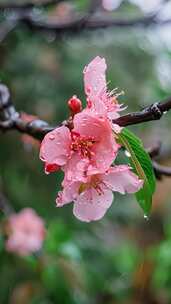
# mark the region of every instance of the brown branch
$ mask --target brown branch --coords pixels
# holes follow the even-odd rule
[[[0,27],[0,43],[4,41],[8,35],[10,33],[14,30],[22,23],[22,19],[30,19],[34,20],[34,16],[33,11],[34,8],[46,8],[53,5],[57,5],[65,0],[43,0],[38,2],[30,1],[22,3],[15,3],[11,2],[3,3],[0,4],[0,11],[6,11],[8,12],[7,16],[4,21],[1,22]],[[10,17],[10,14],[12,14],[12,17]]]
[[[163,7],[167,4],[168,0],[166,0],[158,6],[154,12],[141,17],[136,18],[132,19],[114,19],[111,17],[107,17],[104,15],[99,16],[95,16],[95,14],[98,10],[98,8],[102,6],[101,0],[94,0],[90,2],[88,11],[85,15],[74,18],[74,16],[71,20],[64,22],[57,22],[55,23],[50,20],[42,20],[35,18],[33,14],[26,14],[22,11],[18,16],[20,22],[26,25],[29,29],[37,31],[53,31],[56,35],[71,34],[77,34],[85,30],[91,31],[99,29],[104,29],[114,27],[124,28],[127,27],[134,27],[138,26],[145,27],[152,25],[161,25],[168,24],[171,20],[161,20],[158,18],[159,14]]]
[[[93,31],[99,29],[115,28],[142,27],[167,25],[167,24],[171,23],[171,19],[163,20],[158,19],[155,15],[146,16],[129,20],[125,19],[117,19],[102,17],[96,17],[96,16],[89,18],[82,16],[73,20],[65,22],[60,22],[55,23],[48,20],[44,21],[35,19],[32,15],[22,15],[19,17],[20,23],[25,24],[30,30],[34,31],[38,31],[53,32],[57,35],[71,34],[73,35],[77,34],[82,33],[83,30],[89,31]],[[79,21],[82,19],[86,21],[83,23]]]
[[[63,22],[59,22],[55,23],[50,20],[39,17],[38,19],[33,12],[33,8],[40,7],[40,6],[44,8],[50,5],[54,4],[58,4],[64,0],[45,0],[39,3],[29,2],[22,4],[4,4],[0,5],[0,10],[9,9],[9,17],[12,12],[12,18],[7,17],[4,22],[1,23],[0,38],[0,42],[6,39],[9,33],[13,30],[18,26],[22,25],[26,25],[31,31],[37,31],[54,32],[59,35],[68,33],[73,34],[80,32],[85,26],[88,22],[91,16],[95,13],[99,6],[100,0],[93,0],[90,4],[87,13],[86,13],[75,18],[74,14],[69,21]]]
[[[149,106],[148,106],[141,111],[137,112],[130,113],[120,117],[117,119],[113,120],[113,123],[115,123],[119,125],[124,127],[126,126],[133,125],[145,122],[156,120],[158,120],[165,114],[171,109],[171,96],[166,99],[160,102],[156,102],[153,104]]]
[[[149,153],[149,154],[152,160],[153,169],[157,179],[160,180],[161,180],[163,176],[171,177],[171,167],[167,166],[164,166],[158,163],[159,160],[160,162],[166,155],[162,150],[161,152],[161,143],[159,143],[145,150]],[[164,155],[164,157],[163,158],[163,153]]]
[[[171,177],[171,167],[165,166],[164,166],[153,160],[152,162],[154,171],[157,178],[157,179],[161,180],[163,176]]]
[[[9,1],[5,3],[5,2],[0,4],[0,10],[14,10],[12,11],[21,10],[26,10],[39,7],[43,7],[45,8],[49,6],[57,4],[64,1],[65,0],[44,0],[42,1],[30,1],[22,3],[18,3],[10,2]]]
[[[24,121],[26,120],[21,119],[20,114],[16,110],[12,102],[11,103],[10,94],[8,88],[4,85],[1,84],[0,87],[0,130],[4,131],[11,130],[18,130],[19,132],[28,134],[37,139],[41,139],[43,138],[45,134],[54,129],[54,128],[49,126],[47,122],[37,119],[30,122]]]
[[[18,26],[25,25],[30,31],[35,32],[50,32],[55,33],[56,36],[61,37],[68,35],[75,35],[82,34],[83,31],[87,31],[90,32],[95,31],[99,29],[118,28],[140,27],[159,26],[163,26],[171,24],[171,19],[161,20],[154,15],[150,16],[146,16],[141,18],[137,18],[132,20],[126,20],[120,19],[114,20],[110,18],[90,17],[89,14],[75,18],[72,18],[72,20],[65,22],[59,22],[55,23],[51,21],[47,20],[43,20],[35,18],[34,14],[30,14],[29,12],[20,13],[18,12],[15,19],[13,24],[10,25],[11,29],[3,34],[3,38],[0,42],[6,39],[7,35]]]
[[[161,156],[161,142],[159,142],[154,145],[146,149],[146,150],[152,159],[158,157],[160,154]]]
[[[90,5],[87,14],[76,17],[74,16],[69,20],[61,22],[53,22],[47,18],[45,21],[44,17],[42,18],[37,18],[33,12],[32,9],[36,7],[46,7],[50,5],[55,4],[63,1],[61,0],[44,0],[39,3],[29,2],[22,4],[0,4],[0,10],[9,9],[9,13],[11,12],[14,17],[14,25],[10,24],[11,30],[7,31],[3,36],[4,40],[8,34],[18,26],[25,25],[29,30],[37,32],[52,32],[59,36],[62,36],[67,34],[71,35],[75,35],[81,33],[85,30],[88,31],[93,31],[98,29],[134,27],[143,27],[160,25],[166,25],[171,23],[171,19],[162,20],[158,18],[161,9],[165,3],[159,6],[154,13],[146,15],[145,16],[132,19],[114,19],[110,17],[106,18],[105,15],[99,16],[94,16],[94,14],[97,10],[99,6],[100,1],[98,0],[90,1]],[[4,21],[8,22],[8,18]]]
[[[14,21],[14,19],[12,20],[5,20],[5,21],[1,23],[0,28],[0,43],[4,41],[10,32],[11,32],[17,27],[18,23],[17,17]]]
[[[8,216],[14,212],[14,211],[5,195],[1,192],[0,193],[0,211],[1,211],[7,216]]]

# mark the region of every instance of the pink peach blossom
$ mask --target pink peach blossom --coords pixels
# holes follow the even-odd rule
[[[68,180],[78,180],[85,181],[88,175],[104,172],[109,168],[116,156],[119,147],[114,138],[110,123],[107,118],[95,116],[93,113],[82,111],[74,116],[73,123],[74,128],[70,131],[67,127],[63,126],[56,129],[46,135],[42,142],[40,152],[40,159],[45,162],[45,172],[49,172],[56,171],[60,166],[64,170]]]
[[[24,256],[28,255],[41,249],[43,241],[45,237],[45,231],[44,222],[42,218],[38,216],[34,210],[30,208],[26,208],[19,212],[21,213],[11,215],[8,220],[8,234],[9,236],[6,242],[6,250],[10,252],[13,252],[19,255]]]
[[[105,73],[107,68],[105,59],[98,56],[90,62],[90,63],[84,70],[84,79],[85,91],[87,98],[87,106],[83,111],[81,102],[75,95],[69,100],[68,105],[71,113],[70,122],[70,129],[65,126],[57,128],[45,136],[41,144],[40,153],[40,158],[45,164],[45,172],[48,173],[61,169],[65,172],[64,180],[62,184],[63,190],[59,192],[56,202],[58,207],[62,206],[73,201],[74,205],[73,211],[75,216],[81,220],[88,222],[93,220],[97,220],[103,217],[105,213],[112,203],[113,199],[113,192],[128,193],[132,193],[136,192],[142,187],[143,183],[131,170],[130,166],[124,165],[114,166],[113,163],[117,155],[120,146],[116,141],[116,134],[121,132],[121,127],[113,123],[113,119],[120,116],[119,112],[124,109],[118,104],[116,90],[110,93],[107,89],[106,77]]]
[[[97,56],[85,67],[83,72],[84,74],[84,82],[85,92],[87,96],[87,104],[88,108],[98,114],[107,116],[110,120],[115,119],[119,117],[119,112],[123,110],[121,107],[123,105],[119,105],[117,99],[118,94],[116,94],[116,89],[112,92],[108,92],[107,88],[106,75],[106,71],[107,67],[105,59],[98,56]]]
[[[77,181],[72,181],[70,182],[65,178],[63,182],[63,191],[60,191],[56,200],[57,207],[61,207],[66,204],[70,203],[72,200],[74,203],[73,212],[76,217],[82,221],[88,222],[98,220],[102,218],[108,209],[111,205],[113,200],[113,195],[112,191],[116,192],[120,192],[121,194],[137,192],[143,185],[143,181],[138,178],[131,170],[129,166],[125,165],[117,165],[119,166],[109,167],[111,168],[102,174],[97,174],[89,176],[89,178],[86,183],[84,183]]]

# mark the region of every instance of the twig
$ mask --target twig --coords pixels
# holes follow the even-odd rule
[[[50,5],[57,4],[63,1],[61,0],[44,0],[39,3],[29,2],[22,4],[11,3],[1,4],[0,6],[0,10],[8,9],[12,14],[16,16],[17,22],[12,28],[5,36],[4,34],[4,40],[10,31],[16,28],[17,25],[26,25],[30,31],[37,32],[52,32],[56,34],[56,36],[71,35],[75,35],[80,33],[84,30],[89,31],[93,31],[99,29],[115,28],[142,27],[167,25],[171,23],[171,19],[162,20],[158,18],[160,12],[164,4],[160,5],[158,9],[154,12],[145,16],[132,19],[114,19],[110,17],[100,16],[94,16],[99,6],[100,0],[96,0],[90,1],[90,6],[87,13],[83,15],[76,17],[73,15],[71,19],[66,21],[60,22],[52,22],[51,20],[42,18],[37,18],[33,12],[33,8],[40,7],[46,8]]]
[[[171,96],[166,99],[160,102],[156,102],[153,104],[143,109],[142,111],[130,113],[120,117],[117,119],[113,120],[113,122],[121,126],[126,126],[138,124],[144,122],[156,120],[158,120],[165,114],[171,109]]]
[[[149,153],[149,154],[152,160],[153,169],[157,179],[160,180],[161,180],[163,176],[166,176],[171,177],[171,167],[167,166],[164,166],[158,163],[162,158],[163,160],[163,154],[161,150],[161,143],[159,143],[145,150]]]
[[[84,30],[89,31],[93,31],[99,29],[113,28],[144,27],[162,25],[166,25],[171,23],[170,19],[165,20],[161,20],[156,17],[156,15],[152,15],[133,19],[129,20],[125,19],[117,19],[102,17],[95,17],[97,16],[87,18],[86,16],[81,16],[73,20],[65,22],[60,22],[55,23],[48,20],[44,21],[45,20],[36,20],[33,16],[29,15],[20,15],[20,22],[24,24],[31,30],[37,31],[54,32],[56,35],[71,34],[75,35],[80,33]],[[85,19],[84,26],[79,20]]]
[[[12,2],[10,3],[9,1],[5,3],[1,3],[0,6],[0,10],[14,10],[12,11],[30,9],[37,7],[43,7],[45,8],[49,6],[57,4],[64,1],[65,0],[44,0],[42,1],[37,2],[33,1],[30,1],[22,3],[16,3]]]
[[[154,145],[146,149],[146,150],[152,159],[155,158],[161,154],[161,142],[159,142]]]
[[[5,20],[5,21],[1,23],[0,28],[0,43],[4,41],[10,32],[14,30],[16,27],[18,23],[17,17],[14,21],[14,19],[12,20]]]
[[[7,216],[8,216],[14,212],[11,206],[12,205],[10,205],[8,200],[2,192],[0,192],[0,211],[1,211]]]
[[[155,161],[153,160],[152,162],[154,171],[156,175],[157,178],[161,180],[162,177],[164,176],[171,177],[171,167],[161,165]]]

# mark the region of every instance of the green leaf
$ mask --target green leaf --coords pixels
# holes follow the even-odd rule
[[[125,148],[130,154],[130,163],[134,171],[139,177],[139,178],[144,180],[143,188],[140,189],[136,194],[137,201],[138,201],[141,207],[145,213],[145,215],[148,215],[151,209],[152,201],[152,196],[155,190],[156,181],[150,157],[147,152],[146,152],[140,139],[133,134],[132,132],[125,128],[124,128],[120,134],[118,136],[118,140],[121,145],[125,147]]]

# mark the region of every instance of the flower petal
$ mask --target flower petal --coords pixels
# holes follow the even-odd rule
[[[77,199],[77,198],[79,194],[79,188],[81,184],[80,182],[69,182],[64,179],[63,184],[62,182],[63,187],[63,191],[59,191],[56,200],[57,207],[61,207],[66,204],[67,204]]]
[[[108,187],[113,191],[119,192],[123,194],[128,193],[133,193],[138,191],[143,185],[143,181],[139,179],[137,175],[132,172],[130,167],[126,165],[117,165],[119,166],[111,167],[109,170],[103,177],[103,181],[107,187]]]
[[[92,137],[94,142],[91,148],[92,153],[90,163],[88,169],[88,175],[100,173],[106,171],[110,166],[115,158],[117,153],[120,146],[116,142],[113,135],[111,124],[107,118],[97,116],[92,113],[84,112],[84,111],[80,113],[75,115],[74,120],[74,131],[78,133],[82,136],[84,136],[88,138]]]
[[[40,153],[40,159],[46,163],[46,172],[53,172],[52,167],[52,166],[55,167],[56,166],[54,165],[61,166],[65,165],[70,154],[70,150],[71,140],[70,132],[68,128],[64,126],[57,128],[51,132],[48,133],[44,138],[41,144]],[[49,171],[48,170],[50,167]]]
[[[97,140],[103,136],[102,132],[104,128],[105,133],[107,130],[108,132],[111,131],[111,128],[109,123],[107,119],[96,115],[92,112],[86,111],[88,110],[83,110],[82,112],[75,115],[74,120],[74,127],[73,131],[78,133],[82,136],[86,136],[88,137],[90,136]]]
[[[67,163],[63,168],[63,169],[65,173],[65,177],[67,181],[79,181],[86,182],[87,180],[87,169],[89,164],[89,160],[85,158],[83,158],[77,153],[73,153],[71,158],[69,159]]]
[[[107,210],[111,205],[113,200],[113,196],[112,191],[105,187],[102,189],[104,193],[100,194],[99,195],[95,189],[89,189],[79,195],[78,199],[75,201],[73,211],[74,214],[79,220],[87,222],[98,220],[102,218],[106,212]]]
[[[83,72],[84,74],[84,80],[85,92],[87,96],[88,96],[90,100],[95,98],[93,97],[95,97],[99,96],[105,92],[106,92],[107,88],[106,85],[106,81],[105,72],[107,67],[106,64],[105,59],[98,56],[97,56],[85,67]]]

